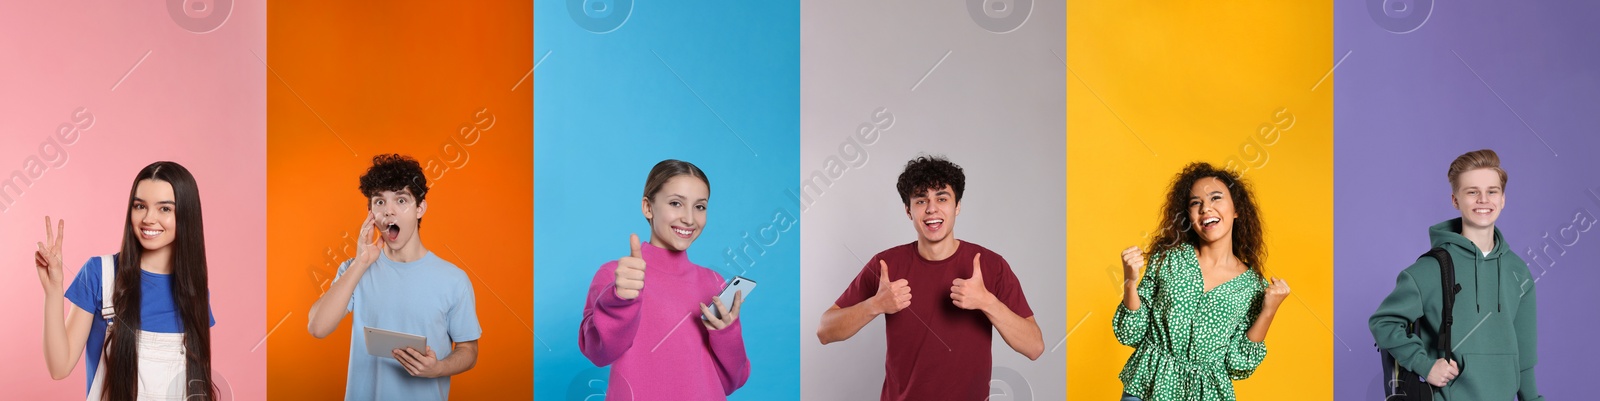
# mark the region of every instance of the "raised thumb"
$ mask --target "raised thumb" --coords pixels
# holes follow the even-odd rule
[[[630,256],[633,257],[638,258],[642,257],[641,244],[639,238],[636,234],[630,234]]]
[[[982,277],[982,272],[980,260],[981,258],[981,254],[977,254],[979,255],[975,255],[973,262],[973,269],[971,279],[981,281],[983,276]]]

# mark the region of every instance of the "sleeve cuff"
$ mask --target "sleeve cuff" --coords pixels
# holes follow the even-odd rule
[[[713,342],[725,341],[730,337],[737,339],[742,340],[742,318],[735,320],[732,324],[720,330],[708,330],[709,334],[708,335]]]
[[[1117,309],[1114,318],[1115,323],[1119,324],[1136,323],[1143,323],[1145,320],[1144,309],[1149,307],[1149,305],[1141,305],[1141,309],[1136,311],[1127,308],[1123,303],[1119,302],[1117,305]]]
[[[603,290],[603,294],[598,297],[597,304],[603,307],[624,307],[637,304],[638,298],[630,300],[623,299],[616,295],[615,284],[611,284],[606,286]]]
[[[1426,378],[1430,372],[1433,365],[1437,358],[1429,359],[1425,355],[1418,357],[1413,357],[1407,367],[1415,373],[1422,377]]]

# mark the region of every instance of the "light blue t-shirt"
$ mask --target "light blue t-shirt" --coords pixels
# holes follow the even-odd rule
[[[363,274],[357,284],[349,304],[353,324],[345,400],[447,400],[449,392],[450,377],[429,379],[411,376],[396,359],[371,356],[367,353],[363,326],[424,336],[438,359],[443,360],[451,354],[452,343],[474,341],[480,338],[482,332],[476,313],[474,292],[467,273],[430,252],[416,261],[405,263],[395,262],[383,254]],[[342,277],[351,262],[347,260],[339,268],[338,274]]]
[[[87,367],[86,394],[94,379],[105,340],[107,326],[101,312],[103,298],[102,277],[100,257],[93,257],[86,262],[65,292],[65,297],[75,305],[92,315],[93,320],[85,348],[86,357],[83,361]],[[142,277],[140,311],[140,330],[162,333],[183,333],[182,323],[172,297],[172,276],[140,270]],[[210,317],[210,326],[215,326],[214,312]]]

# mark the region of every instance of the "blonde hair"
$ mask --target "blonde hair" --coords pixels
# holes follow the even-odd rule
[[[1468,171],[1479,169],[1490,169],[1499,174],[1501,181],[1501,190],[1505,189],[1508,177],[1506,172],[1500,166],[1500,160],[1497,154],[1491,149],[1484,149],[1466,153],[1459,156],[1450,164],[1447,175],[1453,190],[1458,189],[1460,175]]]

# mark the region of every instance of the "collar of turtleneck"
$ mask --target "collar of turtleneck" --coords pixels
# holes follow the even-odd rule
[[[647,264],[647,270],[654,272],[665,272],[669,274],[680,274],[688,270],[685,268],[692,265],[689,261],[688,256],[686,251],[672,251],[656,246],[652,243],[644,241],[641,245],[641,253]]]

